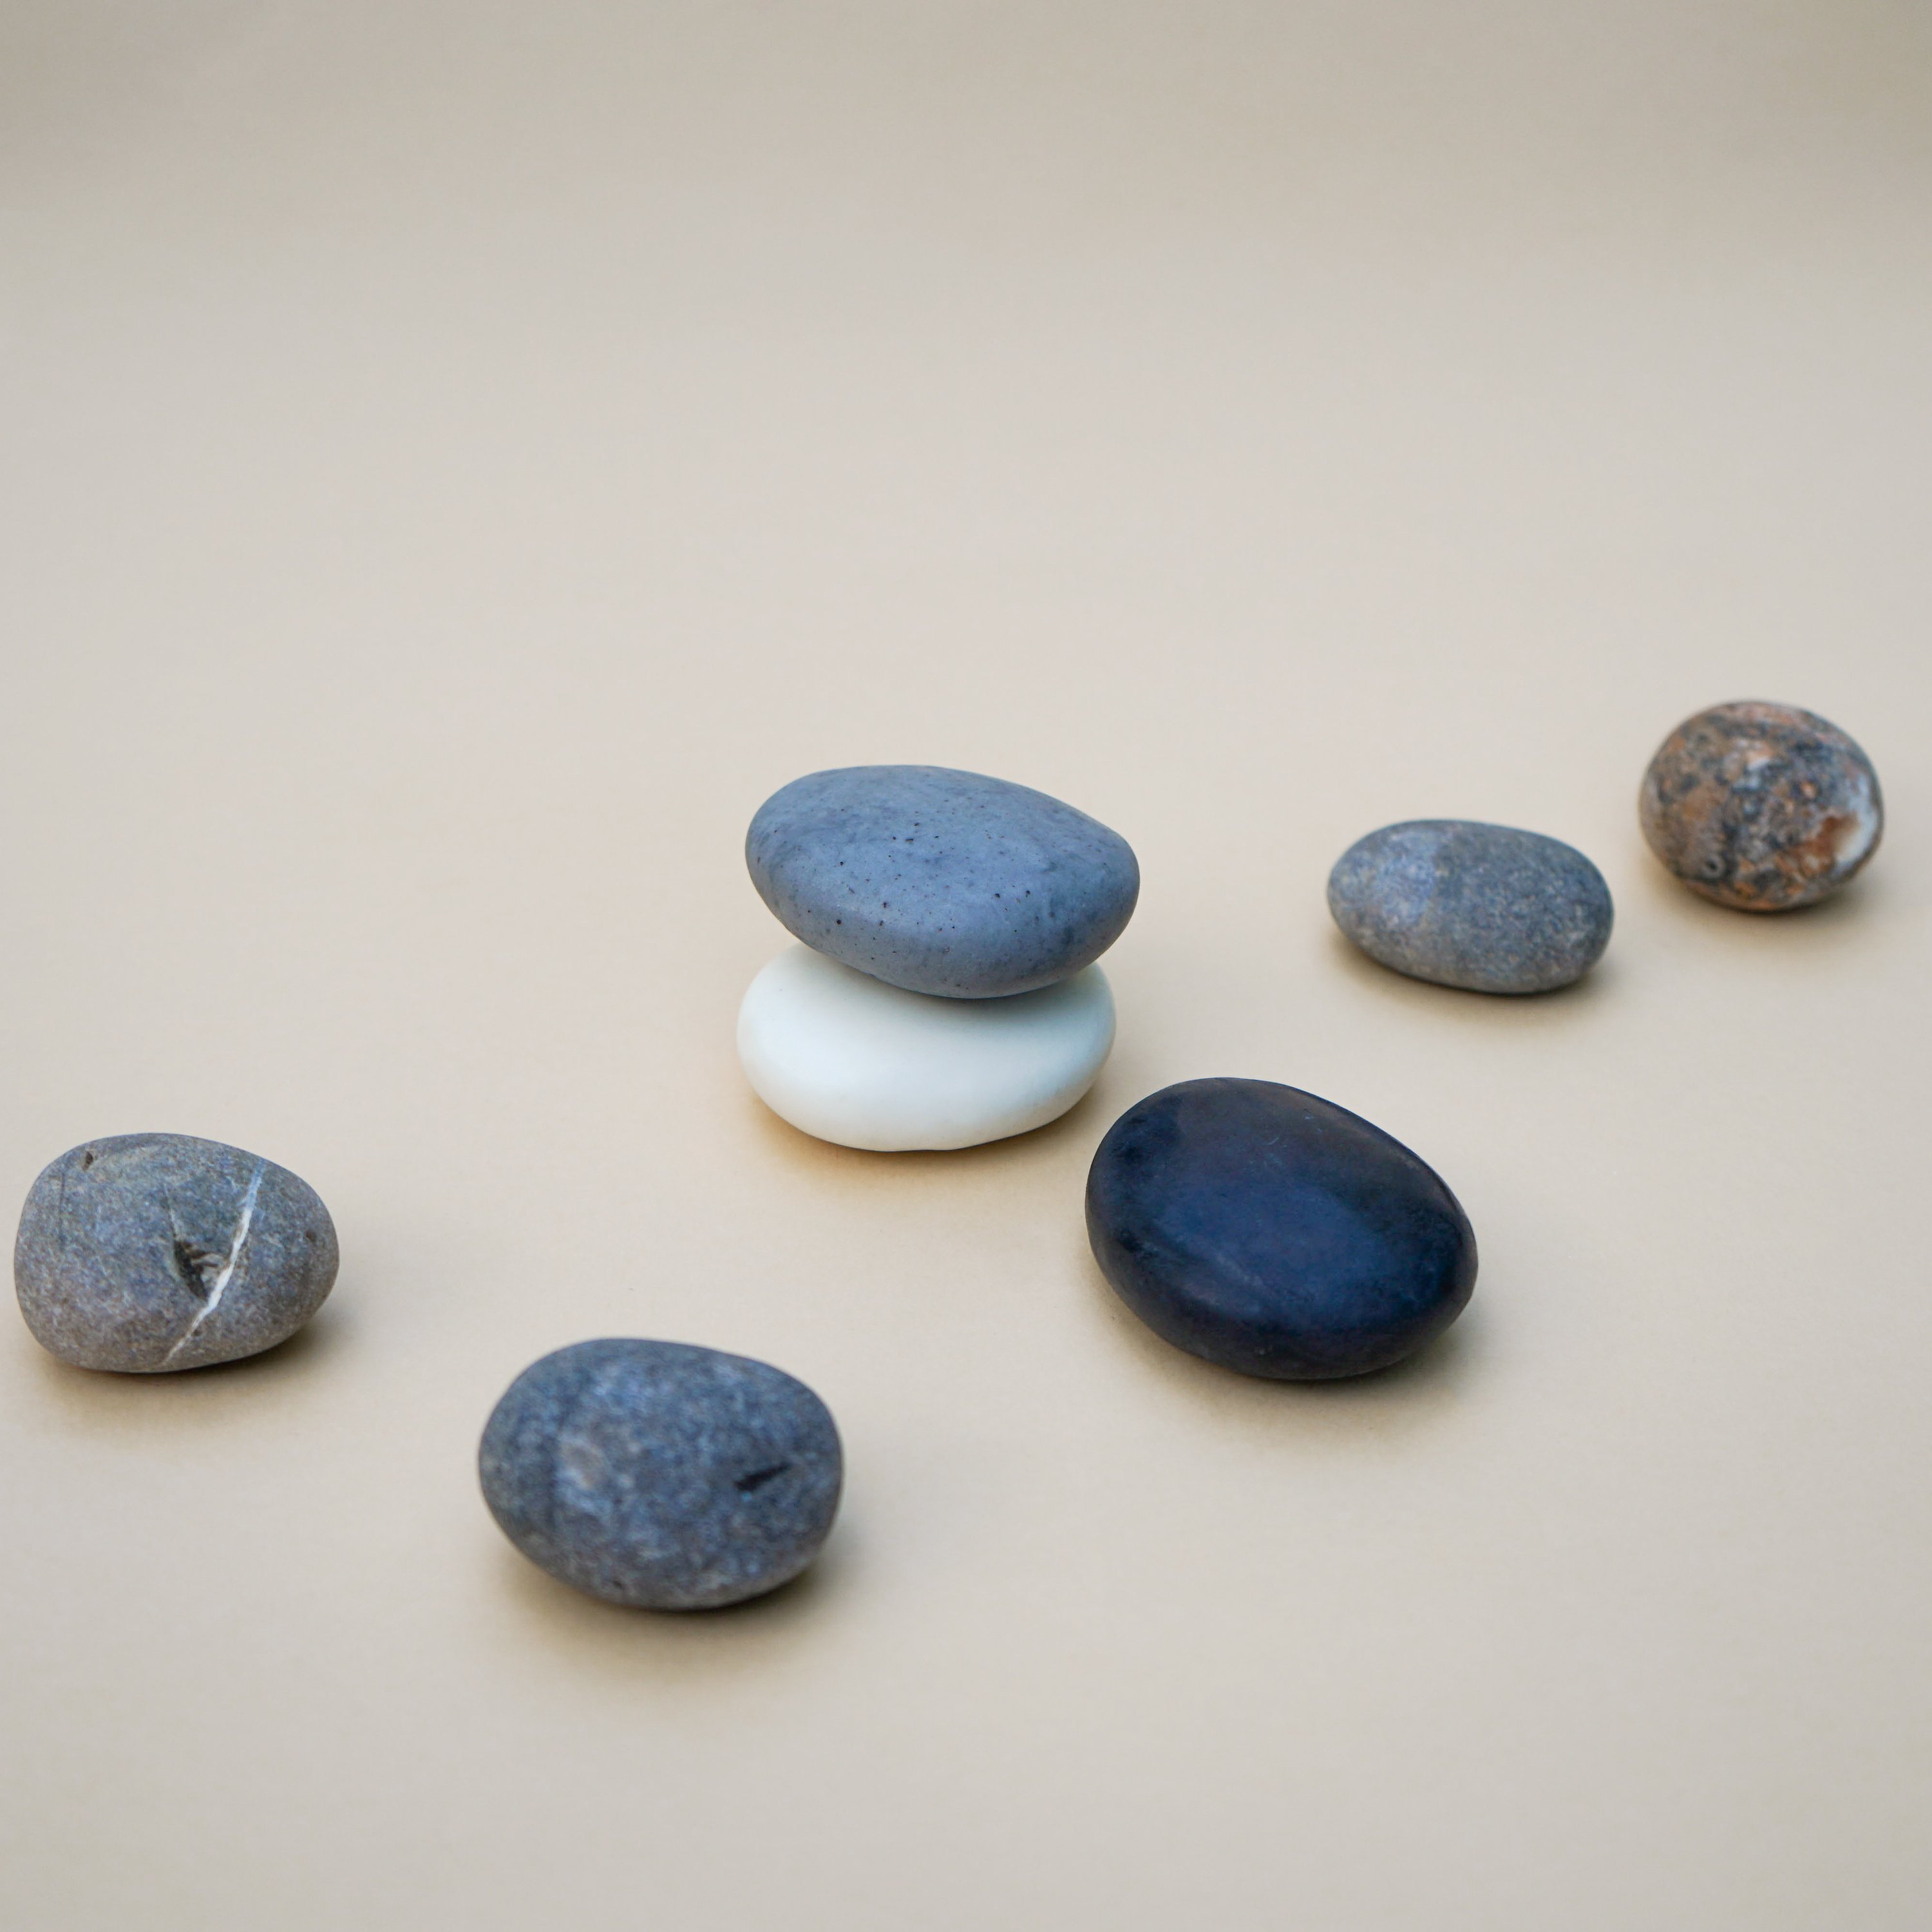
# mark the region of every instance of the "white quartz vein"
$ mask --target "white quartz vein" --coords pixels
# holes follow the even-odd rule
[[[214,1279],[206,1299],[164,1359],[164,1366],[172,1362],[218,1307],[235,1272],[249,1232],[266,1161],[259,1162],[247,1190],[228,1255]]]

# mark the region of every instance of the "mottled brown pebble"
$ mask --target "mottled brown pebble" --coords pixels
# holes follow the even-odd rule
[[[1822,718],[1796,706],[1750,700],[1714,706],[1684,722],[1663,743],[1647,769],[1640,794],[1640,822],[1651,849],[1678,878],[1702,896],[1738,910],[1774,912],[1813,904],[1847,884],[1877,850],[1883,826],[1883,805],[1875,769],[1856,741]]]

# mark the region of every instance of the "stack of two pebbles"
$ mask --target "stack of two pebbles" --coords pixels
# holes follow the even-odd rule
[[[1113,997],[1096,961],[1126,927],[1138,895],[1139,871],[1132,850],[1117,833],[1069,805],[1022,784],[931,765],[885,765],[820,771],[784,786],[757,812],[747,835],[746,862],[764,902],[798,940],[754,980],[740,1012],[738,1050],[752,1085],[772,1111],[809,1135],[847,1146],[885,1151],[962,1148],[1024,1132],[1058,1118],[1082,1097],[1105,1063],[1115,1033]]]

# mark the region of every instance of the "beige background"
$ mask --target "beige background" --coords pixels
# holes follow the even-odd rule
[[[81,1138],[158,1126],[230,1139],[294,1166],[332,1204],[346,1256],[337,1295],[306,1337],[250,1366],[152,1382],[70,1372],[0,1332],[1,1919],[22,1928],[664,1928],[1901,1932],[1926,1922],[1931,1306],[1924,1276],[1927,941],[1932,934],[1932,16],[1913,2],[934,4],[777,0],[5,0],[0,5],[0,349],[4,378],[0,1192]],[[732,1054],[736,1000],[782,939],[742,874],[742,827],[764,795],[807,769],[899,758],[983,768],[1066,796],[1132,840],[1147,878],[1140,914],[1110,959],[1123,1034],[1096,1095],[1052,1129],[965,1155],[875,1157],[810,1143],[760,1110]],[[1480,1233],[1478,1300],[1445,1346],[1379,1381],[1314,1390],[1243,1382],[1164,1348],[1112,1301],[1085,1252],[1080,1186],[1106,1124],[1156,1085],[1214,1072],[1285,1078],[1364,1112],[1442,1168]],[[821,1390],[846,1432],[848,1504],[818,1571],[758,1607],[681,1621],[575,1598],[513,1555],[475,1493],[474,1439],[502,1386],[540,1352],[612,1332],[696,1340],[774,1360]],[[1884,776],[1892,825],[1868,878],[1816,913],[1758,922],[1694,902],[1640,848],[1633,798],[1654,743],[1688,710],[1745,694],[1809,704],[1858,736]],[[1620,915],[1606,964],[1574,992],[1518,1004],[1407,983],[1347,952],[1322,909],[1328,866],[1372,826],[1436,813],[1496,818],[1574,840],[1604,867]]]

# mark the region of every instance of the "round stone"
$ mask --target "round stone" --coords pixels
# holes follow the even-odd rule
[[[1883,826],[1883,806],[1875,768],[1856,741],[1822,717],[1796,707],[1758,700],[1715,705],[1684,722],[1664,742],[1648,767],[1640,794],[1640,819],[1647,843],[1669,869],[1694,891],[1724,905],[1746,910],[1775,911],[1808,905],[1839,890],[1863,867],[1878,848]]]
[[[551,1575],[590,1594],[628,1606],[680,1610],[717,1608],[771,1591],[801,1573],[817,1555],[832,1526],[843,1477],[841,1443],[830,1412],[811,1388],[769,1364],[708,1348],[655,1340],[612,1339],[586,1341],[547,1354],[519,1376],[494,1408],[482,1436],[478,1464],[483,1495],[499,1526],[520,1552]]]
[[[326,1206],[304,1180],[273,1162],[232,1146],[183,1135],[148,1133],[105,1138],[77,1146],[50,1165],[33,1184],[23,1210],[14,1254],[16,1291],[26,1322],[40,1344],[65,1362],[85,1368],[143,1372],[186,1370],[255,1354],[287,1339],[316,1312],[332,1288],[339,1264],[336,1233]]]
[[[1132,849],[1118,834],[1072,807],[1029,788],[973,773],[931,766],[889,765],[823,771],[794,782],[772,796],[753,818],[746,844],[747,864],[758,890],[780,922],[807,945],[887,983],[920,993],[966,999],[998,997],[1034,990],[1071,977],[1101,955],[1125,928],[1138,897],[1138,868]]]
[[[741,1007],[737,1034],[740,1060],[756,1093],[780,1117],[814,1138],[878,1152],[960,1148],[1025,1132],[1060,1116],[1085,1094],[1106,1060],[1114,1036],[1114,1010],[1108,982],[1096,965],[1048,988],[996,1000],[961,1000],[908,992],[866,976],[801,944],[781,954],[754,980]]]
[[[1478,1268],[1475,1239],[1463,1210],[1440,1178],[1406,1146],[1356,1115],[1302,1090],[1264,1081],[1216,1077],[1172,1085],[1138,1102],[1113,1124],[1094,1156],[1086,1192],[1089,1238],[1104,1274],[1124,1301],[1166,1341],[1210,1361],[1258,1377],[1321,1380],[1369,1372],[1400,1361],[1447,1328],[1470,1299]]]
[[[1560,841],[1531,832],[1476,821],[1431,819],[1387,826],[1357,842],[1334,866],[1327,887],[1330,913],[1345,934],[1373,959],[1413,977],[1464,989],[1513,995],[1548,991],[1574,982],[1597,961],[1609,942],[1614,914],[1610,894],[1601,874],[1586,856]]]

